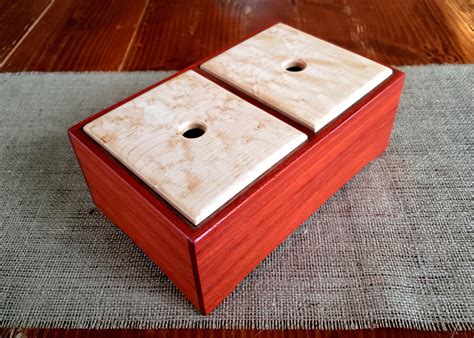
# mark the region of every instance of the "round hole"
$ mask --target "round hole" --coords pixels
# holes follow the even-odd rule
[[[300,60],[289,60],[282,63],[282,67],[287,71],[292,72],[299,72],[305,69],[306,68],[306,64],[304,61]]]
[[[196,122],[186,122],[181,125],[180,130],[181,135],[186,138],[192,139],[200,137],[206,132],[206,126],[203,124]]]

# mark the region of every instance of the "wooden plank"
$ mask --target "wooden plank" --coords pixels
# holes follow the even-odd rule
[[[448,3],[450,7],[453,7],[452,11],[449,11],[454,15],[459,17],[457,18],[453,18],[454,22],[461,26],[466,26],[459,29],[463,31],[473,33],[474,29],[474,16],[472,15],[474,8],[474,3],[464,0],[453,0]],[[442,1],[438,0],[436,1]]]
[[[449,1],[439,0],[435,0],[432,2],[427,2],[432,6],[433,18],[438,24],[440,29],[445,29],[446,34],[452,36],[452,38],[449,45],[443,47],[448,49],[453,48],[461,59],[470,60],[470,63],[474,62],[474,3],[466,0],[455,0]],[[437,63],[447,63],[442,60]],[[441,22],[445,22],[446,24],[441,24]]]
[[[3,66],[0,71],[81,71],[104,70],[179,70],[213,51],[221,48],[273,22],[280,21],[382,63],[400,65],[438,63],[474,63],[472,20],[471,8],[461,0],[454,2],[439,0],[370,1],[366,0],[342,1],[298,0],[258,2],[242,1],[178,1],[146,0],[109,2],[63,0],[53,4]],[[10,10],[4,25],[10,28],[0,38],[1,46],[7,46],[18,37],[24,19],[20,13],[25,11],[26,2],[21,1],[21,10]],[[9,0],[0,0],[0,5],[8,9]]]
[[[275,21],[282,22],[384,64],[412,64],[474,62],[472,50],[472,32],[467,25],[460,25],[458,12],[464,7],[450,5],[448,1],[425,1],[411,0],[386,2],[382,0],[370,1],[365,0],[345,1],[309,1],[229,2],[204,2],[198,1],[166,3],[162,2],[153,2],[147,10],[135,41],[125,62],[124,69],[134,70],[157,69],[179,69],[215,50],[219,49],[248,34]]]
[[[129,1],[125,0],[117,1],[98,1],[88,0],[82,1],[64,0],[54,2],[41,19],[36,23],[34,28],[22,41],[4,63],[0,70],[5,71],[47,71],[118,70],[126,54],[146,7],[146,0]]]
[[[83,329],[33,329],[11,328],[9,329],[0,329],[0,336],[5,337],[14,337],[37,338],[47,337],[52,338],[75,338],[80,337],[87,338],[91,337],[98,338],[102,337],[107,338],[112,336],[116,338],[203,338],[211,337],[216,338],[311,338],[397,338],[401,337],[406,338],[472,338],[473,331],[427,331],[391,328],[368,329],[362,330],[260,330],[228,329],[224,330],[220,329],[147,329],[104,329],[100,330],[94,329],[89,330]]]
[[[145,15],[134,44],[125,62],[124,69],[178,69],[186,66],[216,50],[221,49],[227,45],[233,43],[254,31],[269,25],[276,18],[281,16],[275,12],[284,13],[288,8],[288,2],[281,2],[255,3],[248,1],[241,2],[227,1],[201,1],[197,0],[168,2],[159,0],[151,2]]]
[[[83,130],[177,209],[195,225],[200,223],[306,140],[306,135],[225,90],[193,71],[188,71],[141,95],[87,124]]]
[[[472,31],[465,25],[460,25],[459,8],[451,5],[450,1],[438,0],[421,0],[387,1],[379,0],[373,1],[357,0],[347,6],[350,37],[354,47],[349,49],[385,64],[400,65],[408,65],[438,63],[469,63],[474,62],[474,54],[472,50]],[[470,34],[471,38],[467,38]]]
[[[2,65],[7,57],[22,40],[34,26],[37,22],[45,13],[47,11],[52,0],[40,0],[36,1],[24,0],[18,0],[6,1],[0,1],[0,66]]]

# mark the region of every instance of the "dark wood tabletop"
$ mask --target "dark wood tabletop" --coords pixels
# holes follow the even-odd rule
[[[147,70],[179,70],[214,51],[220,49],[273,22],[281,21],[309,33],[388,65],[410,65],[440,63],[474,63],[472,3],[468,0],[333,0],[237,0],[192,0],[188,1],[148,0],[106,0],[102,1],[86,0],[0,0],[0,72],[43,71],[124,71]],[[0,337],[62,337],[91,336],[143,337],[350,337],[472,337],[472,332],[440,332],[394,329],[380,329],[347,331],[325,331],[191,330],[75,330],[4,328],[0,330]]]
[[[469,0],[350,0],[273,0],[268,1],[196,0],[185,1],[149,0],[117,0],[111,1],[75,0],[0,0],[0,71],[8,72],[27,71],[89,71],[178,70],[272,22],[281,21],[314,35],[388,65],[406,65],[436,63],[474,63],[472,7]]]
[[[170,330],[163,329],[159,330],[86,330],[64,329],[10,329],[0,329],[0,337],[18,338],[19,337],[33,337],[37,338],[50,337],[56,338],[63,337],[76,337],[87,338],[91,337],[138,338],[203,338],[207,337],[218,338],[312,338],[409,338],[473,338],[473,332],[444,332],[396,329],[340,330],[228,330],[212,330],[206,329],[198,330],[194,329]]]

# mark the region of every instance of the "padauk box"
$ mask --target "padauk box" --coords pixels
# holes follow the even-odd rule
[[[277,24],[206,58],[69,128],[69,135],[93,199],[98,208],[146,253],[196,307],[206,314],[214,310],[250,272],[296,228],[363,167],[382,153],[388,145],[404,80],[403,72],[379,64],[281,24]]]

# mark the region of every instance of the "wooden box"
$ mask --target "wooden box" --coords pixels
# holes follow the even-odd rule
[[[299,225],[363,167],[382,153],[388,144],[403,84],[404,73],[379,64],[281,24],[276,24],[231,47],[217,53],[71,127],[69,135],[95,204],[157,264],[193,304],[205,314],[210,312],[274,249]]]

